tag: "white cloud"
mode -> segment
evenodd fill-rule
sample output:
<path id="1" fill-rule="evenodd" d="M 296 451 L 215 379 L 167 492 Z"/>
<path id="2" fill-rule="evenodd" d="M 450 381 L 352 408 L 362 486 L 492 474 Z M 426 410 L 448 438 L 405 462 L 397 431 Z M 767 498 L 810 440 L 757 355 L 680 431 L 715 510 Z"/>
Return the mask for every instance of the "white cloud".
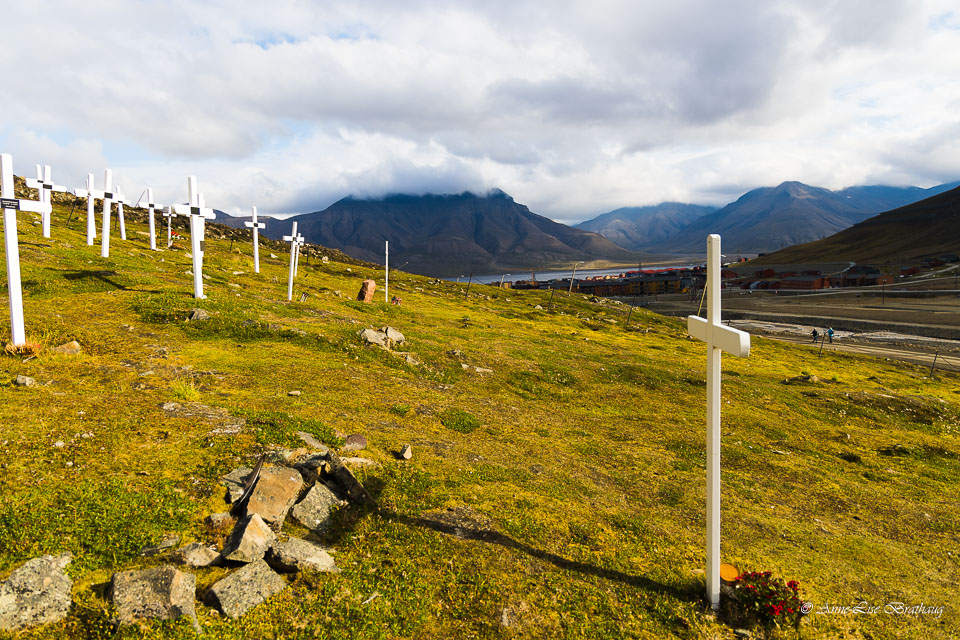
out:
<path id="1" fill-rule="evenodd" d="M 182 199 L 186 174 L 197 174 L 210 205 L 242 214 L 254 203 L 265 213 L 315 211 L 350 193 L 376 195 L 384 192 L 502 188 L 538 213 L 569 222 L 613 208 L 675 199 L 720 204 L 747 189 L 791 179 L 833 188 L 880 181 L 926 185 L 960 177 L 956 138 L 960 100 L 960 21 L 950 0 L 788 1 L 773 3 L 691 0 L 639 4 L 620 0 L 543 2 L 300 2 L 280 0 L 266 4 L 214 1 L 135 2 L 54 0 L 42 3 L 15 3 L 5 9 L 5 42 L 17 94 L 0 102 L 0 150 L 15 153 L 17 172 L 32 173 L 32 162 L 49 163 L 76 183 L 109 163 L 128 193 L 152 185 L 161 201 Z"/>

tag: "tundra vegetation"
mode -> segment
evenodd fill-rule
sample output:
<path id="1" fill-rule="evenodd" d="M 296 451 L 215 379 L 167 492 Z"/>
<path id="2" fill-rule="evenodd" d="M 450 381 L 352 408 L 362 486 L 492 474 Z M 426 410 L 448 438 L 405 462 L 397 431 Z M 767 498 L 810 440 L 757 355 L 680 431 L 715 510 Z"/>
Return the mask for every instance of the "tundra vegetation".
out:
<path id="1" fill-rule="evenodd" d="M 290 587 L 235 621 L 201 604 L 203 591 L 227 572 L 222 568 L 197 569 L 198 619 L 209 638 L 619 638 L 729 638 L 734 632 L 716 620 L 703 601 L 705 461 L 705 344 L 687 338 L 684 323 L 636 309 L 626 325 L 627 307 L 558 292 L 517 291 L 459 284 L 395 272 L 389 283 L 404 305 L 355 302 L 363 278 L 383 279 L 377 266 L 302 257 L 293 303 L 286 302 L 286 253 L 265 240 L 259 275 L 253 273 L 250 239 L 231 241 L 224 229 L 208 225 L 205 300 L 193 300 L 186 241 L 167 251 L 149 251 L 143 218 L 128 210 L 128 242 L 116 240 L 109 260 L 84 243 L 81 207 L 67 226 L 70 208 L 57 205 L 51 241 L 43 239 L 32 214 L 19 214 L 27 334 L 39 355 L 0 355 L 0 579 L 38 554 L 71 551 L 74 605 L 66 621 L 0 638 L 194 638 L 188 620 L 115 628 L 107 586 L 114 571 L 161 564 L 163 557 L 141 558 L 140 549 L 168 537 L 223 544 L 223 534 L 204 525 L 206 515 L 225 510 L 219 477 L 269 451 L 301 446 L 299 430 L 337 447 L 345 434 L 362 433 L 370 444 L 359 454 L 380 464 L 355 471 L 381 508 L 343 507 L 321 541 L 333 547 L 340 574 L 301 573 L 287 579 Z M 798 582 L 814 609 L 801 623 L 804 638 L 955 637 L 960 631 L 956 600 L 960 557 L 960 377 L 906 364 L 828 352 L 819 361 L 813 348 L 754 338 L 750 358 L 723 360 L 722 560 Z M 943 605 L 942 616 L 816 614 L 817 605 L 865 602 Z M 237 434 L 221 433 L 211 419 L 178 417 L 160 408 L 167 402 L 195 402 L 224 410 L 247 425 Z M 404 355 L 360 343 L 358 331 L 390 325 L 405 333 Z M 83 347 L 80 355 L 55 354 L 51 349 L 73 339 Z M 207 320 L 185 321 L 197 306 L 211 314 Z M 35 378 L 33 387 L 13 385 L 18 374 Z M 412 460 L 395 455 L 404 443 L 412 444 Z M 299 536 L 307 533 L 288 519 L 283 527 Z"/>

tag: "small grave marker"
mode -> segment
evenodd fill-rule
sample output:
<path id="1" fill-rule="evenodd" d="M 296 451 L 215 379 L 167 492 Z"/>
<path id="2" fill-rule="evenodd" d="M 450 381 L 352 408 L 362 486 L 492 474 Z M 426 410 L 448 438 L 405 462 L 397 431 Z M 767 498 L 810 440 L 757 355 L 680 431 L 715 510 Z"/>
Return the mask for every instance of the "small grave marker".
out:
<path id="1" fill-rule="evenodd" d="M 253 244 L 254 270 L 256 274 L 260 272 L 259 261 L 258 238 L 259 229 L 260 230 L 265 228 L 265 224 L 258 221 L 257 206 L 252 206 L 252 220 L 244 222 L 245 226 L 252 229 Z"/>
<path id="2" fill-rule="evenodd" d="M 50 228 L 51 224 L 52 201 L 52 191 L 65 192 L 67 187 L 56 185 L 52 180 L 52 170 L 50 165 L 46 165 L 42 168 L 36 164 L 37 180 L 27 179 L 26 182 L 27 186 L 38 189 L 38 202 L 45 203 L 51 205 L 50 211 L 41 212 L 42 228 L 42 234 L 44 238 L 51 238 L 51 233 Z"/>
<path id="3" fill-rule="evenodd" d="M 389 241 L 385 241 L 385 287 L 384 289 L 385 303 L 389 303 L 390 300 L 388 291 L 389 289 Z"/>
<path id="4" fill-rule="evenodd" d="M 706 320 L 697 316 L 688 316 L 688 331 L 690 335 L 707 343 L 707 535 L 706 562 L 706 592 L 713 610 L 719 609 L 720 583 L 720 450 L 721 352 L 725 351 L 739 357 L 748 357 L 750 349 L 750 334 L 722 325 L 721 318 L 720 273 L 720 235 L 710 234 L 707 239 L 707 285 L 708 303 Z"/>
<path id="5" fill-rule="evenodd" d="M 79 197 L 87 197 L 87 243 L 90 247 L 94 244 L 95 236 L 95 199 L 105 197 L 104 191 L 96 190 L 94 186 L 94 176 L 92 173 L 87 175 L 86 189 L 79 188 L 74 190 L 74 194 Z"/>
<path id="6" fill-rule="evenodd" d="M 288 282 L 288 301 L 292 301 L 293 291 L 293 283 L 295 275 L 295 270 L 296 256 L 299 246 L 303 239 L 297 232 L 298 223 L 295 220 L 292 224 L 292 230 L 290 235 L 283 236 L 283 242 L 290 242 L 290 260 Z"/>
<path id="7" fill-rule="evenodd" d="M 149 237 L 150 241 L 150 249 L 154 251 L 158 250 L 156 245 L 155 216 L 155 210 L 164 208 L 162 204 L 154 202 L 152 188 L 148 187 L 146 190 L 146 196 L 147 200 L 146 204 L 138 204 L 138 208 L 146 208 L 148 212 Z"/>
<path id="8" fill-rule="evenodd" d="M 121 240 L 126 240 L 125 226 L 124 207 L 125 204 L 129 204 L 118 185 L 114 194 L 117 207 L 118 224 L 120 232 Z"/>
<path id="9" fill-rule="evenodd" d="M 19 199 L 15 197 L 12 155 L 3 153 L 0 157 L 0 206 L 3 210 L 3 226 L 7 273 L 11 331 L 11 341 L 14 346 L 20 346 L 26 343 L 23 313 L 22 291 L 16 211 L 29 211 L 42 214 L 51 210 L 51 203 L 38 200 Z"/>
<path id="10" fill-rule="evenodd" d="M 112 170 L 106 168 L 105 175 L 103 197 L 102 227 L 101 232 L 102 236 L 101 241 L 101 257 L 109 257 L 109 244 L 111 224 L 110 216 L 111 218 L 112 201 L 114 197 L 113 188 L 113 181 Z"/>
<path id="11" fill-rule="evenodd" d="M 205 220 L 216 218 L 212 208 L 206 208 L 202 194 L 198 193 L 196 176 L 188 176 L 187 182 L 188 186 L 188 203 L 183 205 L 179 204 L 170 205 L 167 210 L 179 216 L 188 216 L 190 220 L 191 238 L 191 251 L 193 263 L 194 295 L 196 299 L 204 299 L 202 267 L 205 244 L 204 240 Z"/>

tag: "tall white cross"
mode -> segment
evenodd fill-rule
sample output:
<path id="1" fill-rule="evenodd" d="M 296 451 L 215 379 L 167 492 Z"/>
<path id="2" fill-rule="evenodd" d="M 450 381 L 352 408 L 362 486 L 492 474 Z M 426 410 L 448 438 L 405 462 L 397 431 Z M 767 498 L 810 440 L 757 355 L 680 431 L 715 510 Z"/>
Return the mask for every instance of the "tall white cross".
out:
<path id="1" fill-rule="evenodd" d="M 206 297 L 203 292 L 202 266 L 205 247 L 204 234 L 206 219 L 214 219 L 215 215 L 212 208 L 205 208 L 202 194 L 199 193 L 197 186 L 197 178 L 189 175 L 187 180 L 188 188 L 188 205 L 175 204 L 168 207 L 168 211 L 183 216 L 189 216 L 190 220 L 191 240 L 191 250 L 193 263 L 194 291 L 195 298 L 202 299 Z"/>
<path id="2" fill-rule="evenodd" d="M 293 289 L 293 283 L 295 275 L 296 258 L 300 245 L 303 240 L 302 236 L 297 234 L 297 228 L 298 224 L 295 220 L 292 224 L 292 230 L 290 235 L 286 235 L 282 237 L 283 241 L 290 243 L 290 260 L 288 282 L 288 301 L 292 301 Z"/>
<path id="3" fill-rule="evenodd" d="M 390 303 L 388 291 L 389 287 L 389 242 L 385 240 L 385 288 L 384 286 L 385 303 L 388 304 Z"/>
<path id="4" fill-rule="evenodd" d="M 146 191 L 147 204 L 138 204 L 138 208 L 146 208 L 148 211 L 149 237 L 150 241 L 150 250 L 157 251 L 156 241 L 155 218 L 155 211 L 158 209 L 162 209 L 163 205 L 159 203 L 154 202 L 152 188 L 148 187 Z"/>
<path id="5" fill-rule="evenodd" d="M 707 343 L 707 507 L 706 590 L 709 601 L 714 610 L 719 609 L 720 565 L 720 451 L 721 351 L 740 357 L 748 357 L 750 349 L 750 334 L 722 325 L 721 318 L 720 263 L 720 235 L 710 234 L 707 239 L 707 275 L 706 292 L 708 296 L 707 319 L 688 315 L 688 334 Z"/>
<path id="6" fill-rule="evenodd" d="M 296 247 L 294 261 L 294 277 L 298 276 L 299 257 L 301 253 L 301 248 L 305 243 L 305 238 L 300 234 L 296 234 Z"/>
<path id="7" fill-rule="evenodd" d="M 124 210 L 124 205 L 129 204 L 125 197 L 122 193 L 118 184 L 114 194 L 117 207 L 118 222 L 121 240 L 126 240 Z"/>
<path id="8" fill-rule="evenodd" d="M 27 179 L 26 182 L 27 186 L 38 189 L 38 200 L 42 203 L 52 204 L 52 191 L 63 192 L 67 191 L 65 186 L 57 185 L 52 181 L 52 170 L 50 165 L 45 165 L 42 169 L 40 164 L 36 165 L 37 180 Z M 41 214 L 42 226 L 42 236 L 49 239 L 51 235 L 50 227 L 52 206 L 51 210 Z"/>
<path id="9" fill-rule="evenodd" d="M 95 239 L 95 199 L 104 197 L 104 192 L 94 189 L 94 176 L 92 173 L 87 175 L 86 188 L 78 188 L 74 190 L 74 194 L 79 197 L 87 197 L 87 244 L 92 246 Z"/>
<path id="10" fill-rule="evenodd" d="M 113 181 L 112 170 L 106 168 L 105 173 L 103 196 L 103 204 L 101 238 L 101 257 L 109 257 L 109 243 L 110 237 L 112 201 L 114 197 L 113 188 Z"/>
<path id="11" fill-rule="evenodd" d="M 2 154 L 0 158 L 0 206 L 3 210 L 3 226 L 7 273 L 11 331 L 11 342 L 15 347 L 26 343 L 23 312 L 22 290 L 16 215 L 18 210 L 40 213 L 50 213 L 51 203 L 39 200 L 17 199 L 15 195 L 12 155 Z"/>
<path id="12" fill-rule="evenodd" d="M 260 272 L 259 264 L 258 237 L 259 230 L 265 228 L 265 224 L 258 221 L 257 206 L 252 206 L 252 220 L 244 222 L 245 226 L 252 229 L 253 241 L 253 248 L 254 268 L 256 274 Z"/>

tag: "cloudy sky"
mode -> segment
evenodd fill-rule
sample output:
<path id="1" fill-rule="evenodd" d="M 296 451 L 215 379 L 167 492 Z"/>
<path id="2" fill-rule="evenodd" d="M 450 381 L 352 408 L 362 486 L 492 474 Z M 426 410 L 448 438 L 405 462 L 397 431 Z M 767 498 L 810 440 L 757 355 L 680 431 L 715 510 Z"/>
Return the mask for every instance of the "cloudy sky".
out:
<path id="1" fill-rule="evenodd" d="M 671 200 L 722 205 L 752 188 L 793 180 L 830 188 L 877 183 L 927 186 L 960 179 L 960 15 L 956 0 L 602 0 L 366 1 L 46 0 L 5 3 L 2 10 L 4 90 L 0 106 L 0 151 L 13 154 L 16 173 L 34 175 L 33 163 L 52 164 L 56 181 L 77 188 L 92 171 L 99 185 L 108 166 L 130 196 L 151 185 L 161 203 L 186 199 L 186 175 L 197 174 L 208 204 L 238 215 L 255 205 L 265 214 L 317 211 L 346 195 L 502 189 L 536 212 L 569 224 L 614 208 Z"/>

